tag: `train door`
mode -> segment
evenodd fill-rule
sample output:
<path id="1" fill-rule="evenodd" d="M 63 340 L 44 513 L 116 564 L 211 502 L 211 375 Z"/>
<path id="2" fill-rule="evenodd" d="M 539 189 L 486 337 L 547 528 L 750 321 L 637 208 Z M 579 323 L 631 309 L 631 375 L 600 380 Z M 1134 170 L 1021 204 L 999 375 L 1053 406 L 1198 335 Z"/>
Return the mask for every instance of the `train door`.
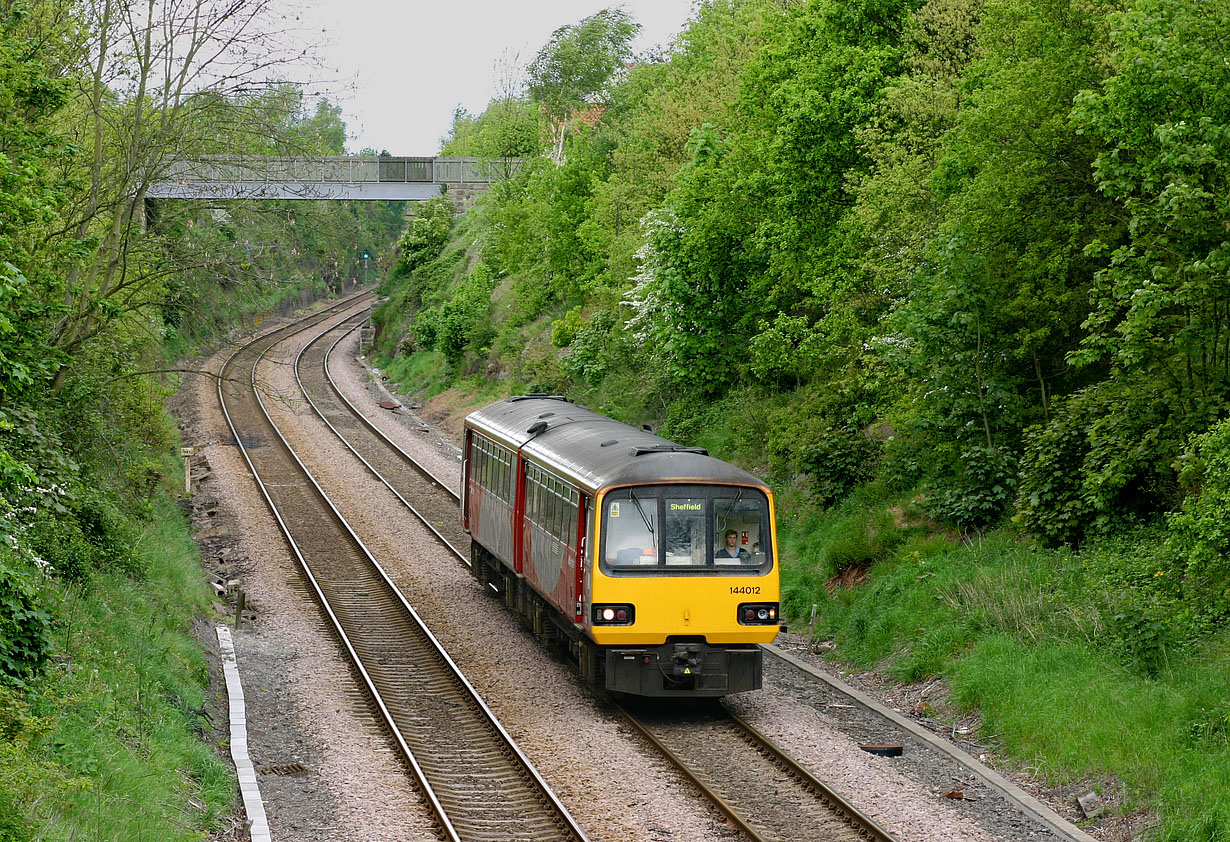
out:
<path id="1" fill-rule="evenodd" d="M 583 621 L 585 616 L 586 582 L 590 541 L 588 533 L 592 510 L 592 502 L 587 495 L 582 494 L 579 498 L 575 561 L 575 574 L 572 581 L 573 586 L 572 601 L 575 607 L 573 620 L 578 623 Z"/>
<path id="2" fill-rule="evenodd" d="M 524 545 L 526 536 L 525 515 L 526 500 L 525 487 L 526 462 L 520 451 L 516 451 L 514 458 L 514 484 L 513 488 L 514 500 L 511 515 L 512 521 L 511 525 L 513 544 L 513 568 L 519 574 L 523 573 L 525 561 L 525 549 Z"/>

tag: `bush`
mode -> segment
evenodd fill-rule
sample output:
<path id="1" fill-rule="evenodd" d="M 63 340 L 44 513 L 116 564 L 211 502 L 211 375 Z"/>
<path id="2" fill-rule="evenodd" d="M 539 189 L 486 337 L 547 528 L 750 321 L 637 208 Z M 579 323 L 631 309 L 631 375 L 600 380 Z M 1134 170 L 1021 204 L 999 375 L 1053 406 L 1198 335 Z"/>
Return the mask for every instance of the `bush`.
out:
<path id="1" fill-rule="evenodd" d="M 906 536 L 894 523 L 891 514 L 884 510 L 855 513 L 841 518 L 834 534 L 824 546 L 824 552 L 833 574 L 840 574 L 853 568 L 873 563 L 888 556 L 894 548 L 900 544 Z"/>
<path id="2" fill-rule="evenodd" d="M 419 204 L 413 218 L 398 243 L 399 260 L 394 270 L 395 275 L 407 275 L 439 256 L 447 243 L 455 214 L 455 207 L 446 197 L 440 196 Z"/>
<path id="3" fill-rule="evenodd" d="M 1179 423 L 1174 407 L 1148 383 L 1124 380 L 1090 386 L 1062 401 L 1046 427 L 1027 430 L 1017 501 L 1017 521 L 1047 545 L 1079 544 L 1089 532 L 1104 534 L 1121 524 L 1151 520 L 1174 503 L 1174 475 L 1171 465 L 1180 452 Z"/>
<path id="4" fill-rule="evenodd" d="M 799 467 L 811 477 L 810 487 L 814 498 L 823 506 L 830 506 L 845 498 L 854 488 L 872 478 L 882 449 L 859 430 L 830 427 L 819 434 L 813 441 L 800 447 L 797 453 Z"/>
<path id="5" fill-rule="evenodd" d="M 42 516 L 32 528 L 33 548 L 52 568 L 58 575 L 71 582 L 83 583 L 98 571 L 115 571 L 138 579 L 142 573 L 139 561 L 133 553 L 134 529 L 115 503 L 96 493 L 85 493 L 70 502 L 68 510 L 63 513 Z"/>
<path id="6" fill-rule="evenodd" d="M 31 571 L 24 565 L 9 557 L 9 549 L 0 547 L 0 677 L 8 684 L 23 687 L 41 673 L 49 656 L 51 621 L 50 615 L 41 607 Z"/>
<path id="7" fill-rule="evenodd" d="M 615 340 L 611 333 L 616 323 L 616 316 L 609 310 L 600 310 L 594 313 L 587 322 L 581 323 L 578 310 L 574 309 L 552 329 L 552 341 L 557 344 L 568 332 L 572 334 L 567 343 L 571 348 L 571 353 L 561 361 L 562 370 L 569 376 L 591 388 L 600 384 L 606 375 L 609 365 L 609 346 Z M 574 331 L 570 319 L 575 313 L 577 326 Z M 632 352 L 629 347 L 625 351 Z"/>
<path id="8" fill-rule="evenodd" d="M 72 509 L 84 540 L 90 545 L 96 566 L 100 569 L 115 571 L 138 578 L 142 573 L 139 562 L 133 552 L 136 536 L 135 527 L 120 510 L 115 502 L 97 494 L 85 494 Z"/>
<path id="9" fill-rule="evenodd" d="M 1167 543 L 1180 556 L 1186 588 L 1215 615 L 1230 616 L 1230 526 L 1230 419 L 1216 425 L 1204 434 L 1194 437 L 1181 461 L 1180 481 L 1191 490 L 1182 505 L 1182 511 L 1171 515 L 1169 519 L 1173 532 Z"/>
<path id="10" fill-rule="evenodd" d="M 1017 475 L 1017 460 L 1009 454 L 997 448 L 985 447 L 971 447 L 962 451 L 959 471 L 955 477 L 933 482 L 926 508 L 932 515 L 952 523 L 962 530 L 977 529 L 993 524 L 1003 517 L 1014 498 Z"/>
<path id="11" fill-rule="evenodd" d="M 440 304 L 419 311 L 411 323 L 408 342 L 403 351 L 438 349 L 452 366 L 460 363 L 468 350 L 478 355 L 485 351 L 495 336 L 490 317 L 491 295 L 495 282 L 492 271 L 486 264 L 478 263 L 452 291 L 451 296 Z"/>
<path id="12" fill-rule="evenodd" d="M 1077 396 L 1062 404 L 1047 426 L 1029 428 L 1025 433 L 1025 449 L 1021 460 L 1015 519 L 1045 545 L 1077 544 L 1083 536 L 1093 512 L 1093 506 L 1084 493 L 1083 480 L 1079 470 L 1090 448 L 1086 433 L 1091 419 L 1088 404 Z"/>
<path id="13" fill-rule="evenodd" d="M 27 842 L 33 839 L 32 831 L 22 812 L 21 808 L 14 804 L 11 798 L 4 794 L 0 794 L 0 842 Z"/>

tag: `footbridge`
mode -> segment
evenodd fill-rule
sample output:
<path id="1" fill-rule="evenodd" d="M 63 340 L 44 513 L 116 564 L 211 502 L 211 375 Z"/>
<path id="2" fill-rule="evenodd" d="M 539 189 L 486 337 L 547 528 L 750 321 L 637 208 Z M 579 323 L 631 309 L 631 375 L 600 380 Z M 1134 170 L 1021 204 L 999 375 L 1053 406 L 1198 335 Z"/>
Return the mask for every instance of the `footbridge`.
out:
<path id="1" fill-rule="evenodd" d="M 146 194 L 147 199 L 218 199 L 337 200 L 398 200 L 421 201 L 440 195 L 446 188 L 472 192 L 512 173 L 520 162 L 514 159 L 490 160 L 471 158 L 358 156 L 301 157 L 213 156 L 173 160 L 165 176 L 151 185 Z"/>

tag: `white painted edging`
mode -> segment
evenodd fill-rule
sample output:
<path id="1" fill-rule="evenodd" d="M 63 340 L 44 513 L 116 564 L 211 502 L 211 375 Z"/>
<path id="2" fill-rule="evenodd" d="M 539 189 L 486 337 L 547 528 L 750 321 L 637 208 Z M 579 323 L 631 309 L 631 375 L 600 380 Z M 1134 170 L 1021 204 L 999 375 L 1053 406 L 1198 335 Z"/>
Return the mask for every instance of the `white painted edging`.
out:
<path id="1" fill-rule="evenodd" d="M 1018 803 L 1024 811 L 1036 821 L 1063 839 L 1075 842 L 1098 842 L 1095 838 L 1065 819 L 1048 806 L 979 761 L 900 714 L 886 707 L 870 696 L 848 685 L 836 678 L 804 662 L 773 644 L 761 644 L 766 650 L 820 680 L 898 725 L 932 748 L 948 755 L 971 771 L 988 786 Z"/>
<path id="2" fill-rule="evenodd" d="M 231 632 L 227 626 L 217 626 L 216 630 L 223 662 L 223 670 L 229 699 L 230 737 L 231 754 L 237 771 L 240 790 L 249 824 L 251 842 L 272 842 L 266 815 L 257 782 L 255 770 L 248 753 L 244 699 Z"/>

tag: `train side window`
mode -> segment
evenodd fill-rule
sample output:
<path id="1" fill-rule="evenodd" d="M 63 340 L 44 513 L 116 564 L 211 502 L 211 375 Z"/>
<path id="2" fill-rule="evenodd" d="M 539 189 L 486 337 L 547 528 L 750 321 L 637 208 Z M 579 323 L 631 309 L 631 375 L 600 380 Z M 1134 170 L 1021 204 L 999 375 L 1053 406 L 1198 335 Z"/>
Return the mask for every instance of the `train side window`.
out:
<path id="1" fill-rule="evenodd" d="M 558 492 L 558 484 L 556 481 L 557 490 L 551 494 L 551 502 L 552 506 L 551 519 L 551 530 L 553 535 L 558 538 L 562 538 L 564 533 L 563 526 L 564 510 L 563 501 Z"/>
<path id="2" fill-rule="evenodd" d="M 543 483 L 540 489 L 542 526 L 549 534 L 554 534 L 553 526 L 554 500 L 550 488 L 551 481 L 549 476 L 544 474 L 543 479 Z"/>
<path id="3" fill-rule="evenodd" d="M 565 530 L 564 541 L 568 547 L 577 547 L 577 534 L 579 523 L 580 497 L 577 492 L 570 488 L 568 493 L 567 508 L 567 517 L 565 523 Z"/>
<path id="4" fill-rule="evenodd" d="M 553 535 L 554 533 L 553 523 L 554 515 L 554 498 L 547 486 L 540 487 L 541 503 L 541 522 L 544 530 Z"/>
<path id="5" fill-rule="evenodd" d="M 555 536 L 554 522 L 555 500 L 551 488 L 555 481 L 548 475 L 544 475 L 544 484 L 542 489 L 543 509 L 543 527 L 550 535 Z"/>

